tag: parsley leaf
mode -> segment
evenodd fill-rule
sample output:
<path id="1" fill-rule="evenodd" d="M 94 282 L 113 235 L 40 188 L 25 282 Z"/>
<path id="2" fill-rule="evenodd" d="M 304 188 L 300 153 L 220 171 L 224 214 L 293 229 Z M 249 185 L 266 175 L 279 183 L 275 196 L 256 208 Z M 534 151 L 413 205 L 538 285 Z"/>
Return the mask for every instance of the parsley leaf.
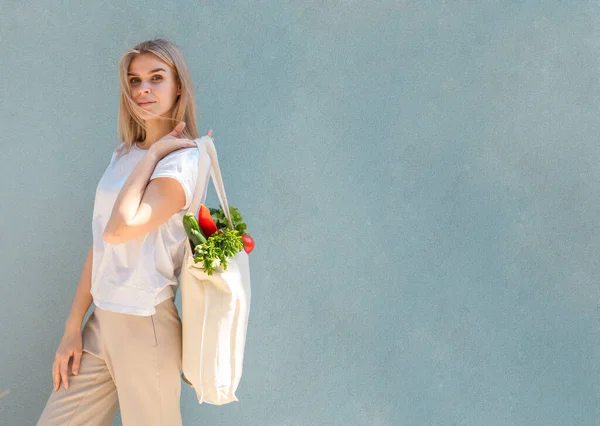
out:
<path id="1" fill-rule="evenodd" d="M 237 208 L 229 205 L 229 212 L 230 210 L 232 224 L 234 229 L 237 230 L 240 236 L 244 234 L 250 235 L 246 231 L 246 223 L 243 222 L 243 218 Z M 218 229 L 225 228 L 229 229 L 229 224 L 223 209 L 221 205 L 219 208 L 209 208 L 210 213 Z"/>
<path id="2" fill-rule="evenodd" d="M 203 269 L 211 276 L 218 266 L 222 266 L 224 270 L 227 270 L 228 260 L 242 250 L 244 246 L 241 237 L 236 229 L 224 228 L 221 232 L 217 232 L 210 236 L 205 243 L 194 247 L 194 263 L 203 262 Z"/>

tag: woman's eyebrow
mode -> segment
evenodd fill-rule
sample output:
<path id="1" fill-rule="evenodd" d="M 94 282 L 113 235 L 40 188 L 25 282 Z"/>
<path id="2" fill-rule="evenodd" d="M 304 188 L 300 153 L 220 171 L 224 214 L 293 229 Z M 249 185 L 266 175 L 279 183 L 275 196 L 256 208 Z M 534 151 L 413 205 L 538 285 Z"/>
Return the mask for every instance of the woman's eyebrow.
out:
<path id="1" fill-rule="evenodd" d="M 151 70 L 149 73 L 149 74 L 154 73 L 160 71 L 166 72 L 166 70 L 161 68 L 156 68 L 158 69 Z M 137 76 L 138 74 L 133 73 L 129 72 L 126 74 L 129 76 Z"/>

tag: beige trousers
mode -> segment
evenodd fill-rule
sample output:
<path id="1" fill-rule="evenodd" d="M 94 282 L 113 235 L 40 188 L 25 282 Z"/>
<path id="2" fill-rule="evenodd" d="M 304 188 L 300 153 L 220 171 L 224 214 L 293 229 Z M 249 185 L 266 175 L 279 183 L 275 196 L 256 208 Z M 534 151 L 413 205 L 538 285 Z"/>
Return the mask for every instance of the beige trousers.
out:
<path id="1" fill-rule="evenodd" d="M 60 389 L 52 392 L 37 425 L 86 426 L 110 426 L 119 406 L 124 426 L 182 426 L 180 407 L 181 381 L 181 321 L 172 297 L 156 306 L 156 313 L 151 316 L 139 316 L 112 312 L 96 307 L 82 330 L 83 350 L 79 375 L 73 376 L 71 370 L 72 359 L 69 365 L 69 388 L 65 389 L 62 383 Z"/>

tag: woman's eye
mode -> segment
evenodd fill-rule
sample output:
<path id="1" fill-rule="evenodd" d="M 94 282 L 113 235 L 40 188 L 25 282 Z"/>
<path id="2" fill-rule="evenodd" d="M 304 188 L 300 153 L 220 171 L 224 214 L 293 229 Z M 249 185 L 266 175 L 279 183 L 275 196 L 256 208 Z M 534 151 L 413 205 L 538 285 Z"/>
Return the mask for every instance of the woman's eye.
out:
<path id="1" fill-rule="evenodd" d="M 130 78 L 130 83 L 133 84 L 137 83 L 139 80 L 139 78 L 132 78 L 131 80 Z M 157 75 L 152 78 L 156 81 L 158 81 L 162 80 L 162 76 L 158 75 Z"/>

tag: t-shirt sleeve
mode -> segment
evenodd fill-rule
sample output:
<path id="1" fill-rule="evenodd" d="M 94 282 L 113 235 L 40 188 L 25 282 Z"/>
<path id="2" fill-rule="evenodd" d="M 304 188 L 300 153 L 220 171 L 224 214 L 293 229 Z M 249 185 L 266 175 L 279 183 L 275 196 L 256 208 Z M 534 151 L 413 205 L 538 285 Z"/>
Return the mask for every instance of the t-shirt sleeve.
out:
<path id="1" fill-rule="evenodd" d="M 198 174 L 198 165 L 199 153 L 197 148 L 187 148 L 174 151 L 166 156 L 158 162 L 149 180 L 160 177 L 170 177 L 179 181 L 185 193 L 186 198 L 186 202 L 183 209 L 188 209 L 192 201 L 197 180 Z"/>

